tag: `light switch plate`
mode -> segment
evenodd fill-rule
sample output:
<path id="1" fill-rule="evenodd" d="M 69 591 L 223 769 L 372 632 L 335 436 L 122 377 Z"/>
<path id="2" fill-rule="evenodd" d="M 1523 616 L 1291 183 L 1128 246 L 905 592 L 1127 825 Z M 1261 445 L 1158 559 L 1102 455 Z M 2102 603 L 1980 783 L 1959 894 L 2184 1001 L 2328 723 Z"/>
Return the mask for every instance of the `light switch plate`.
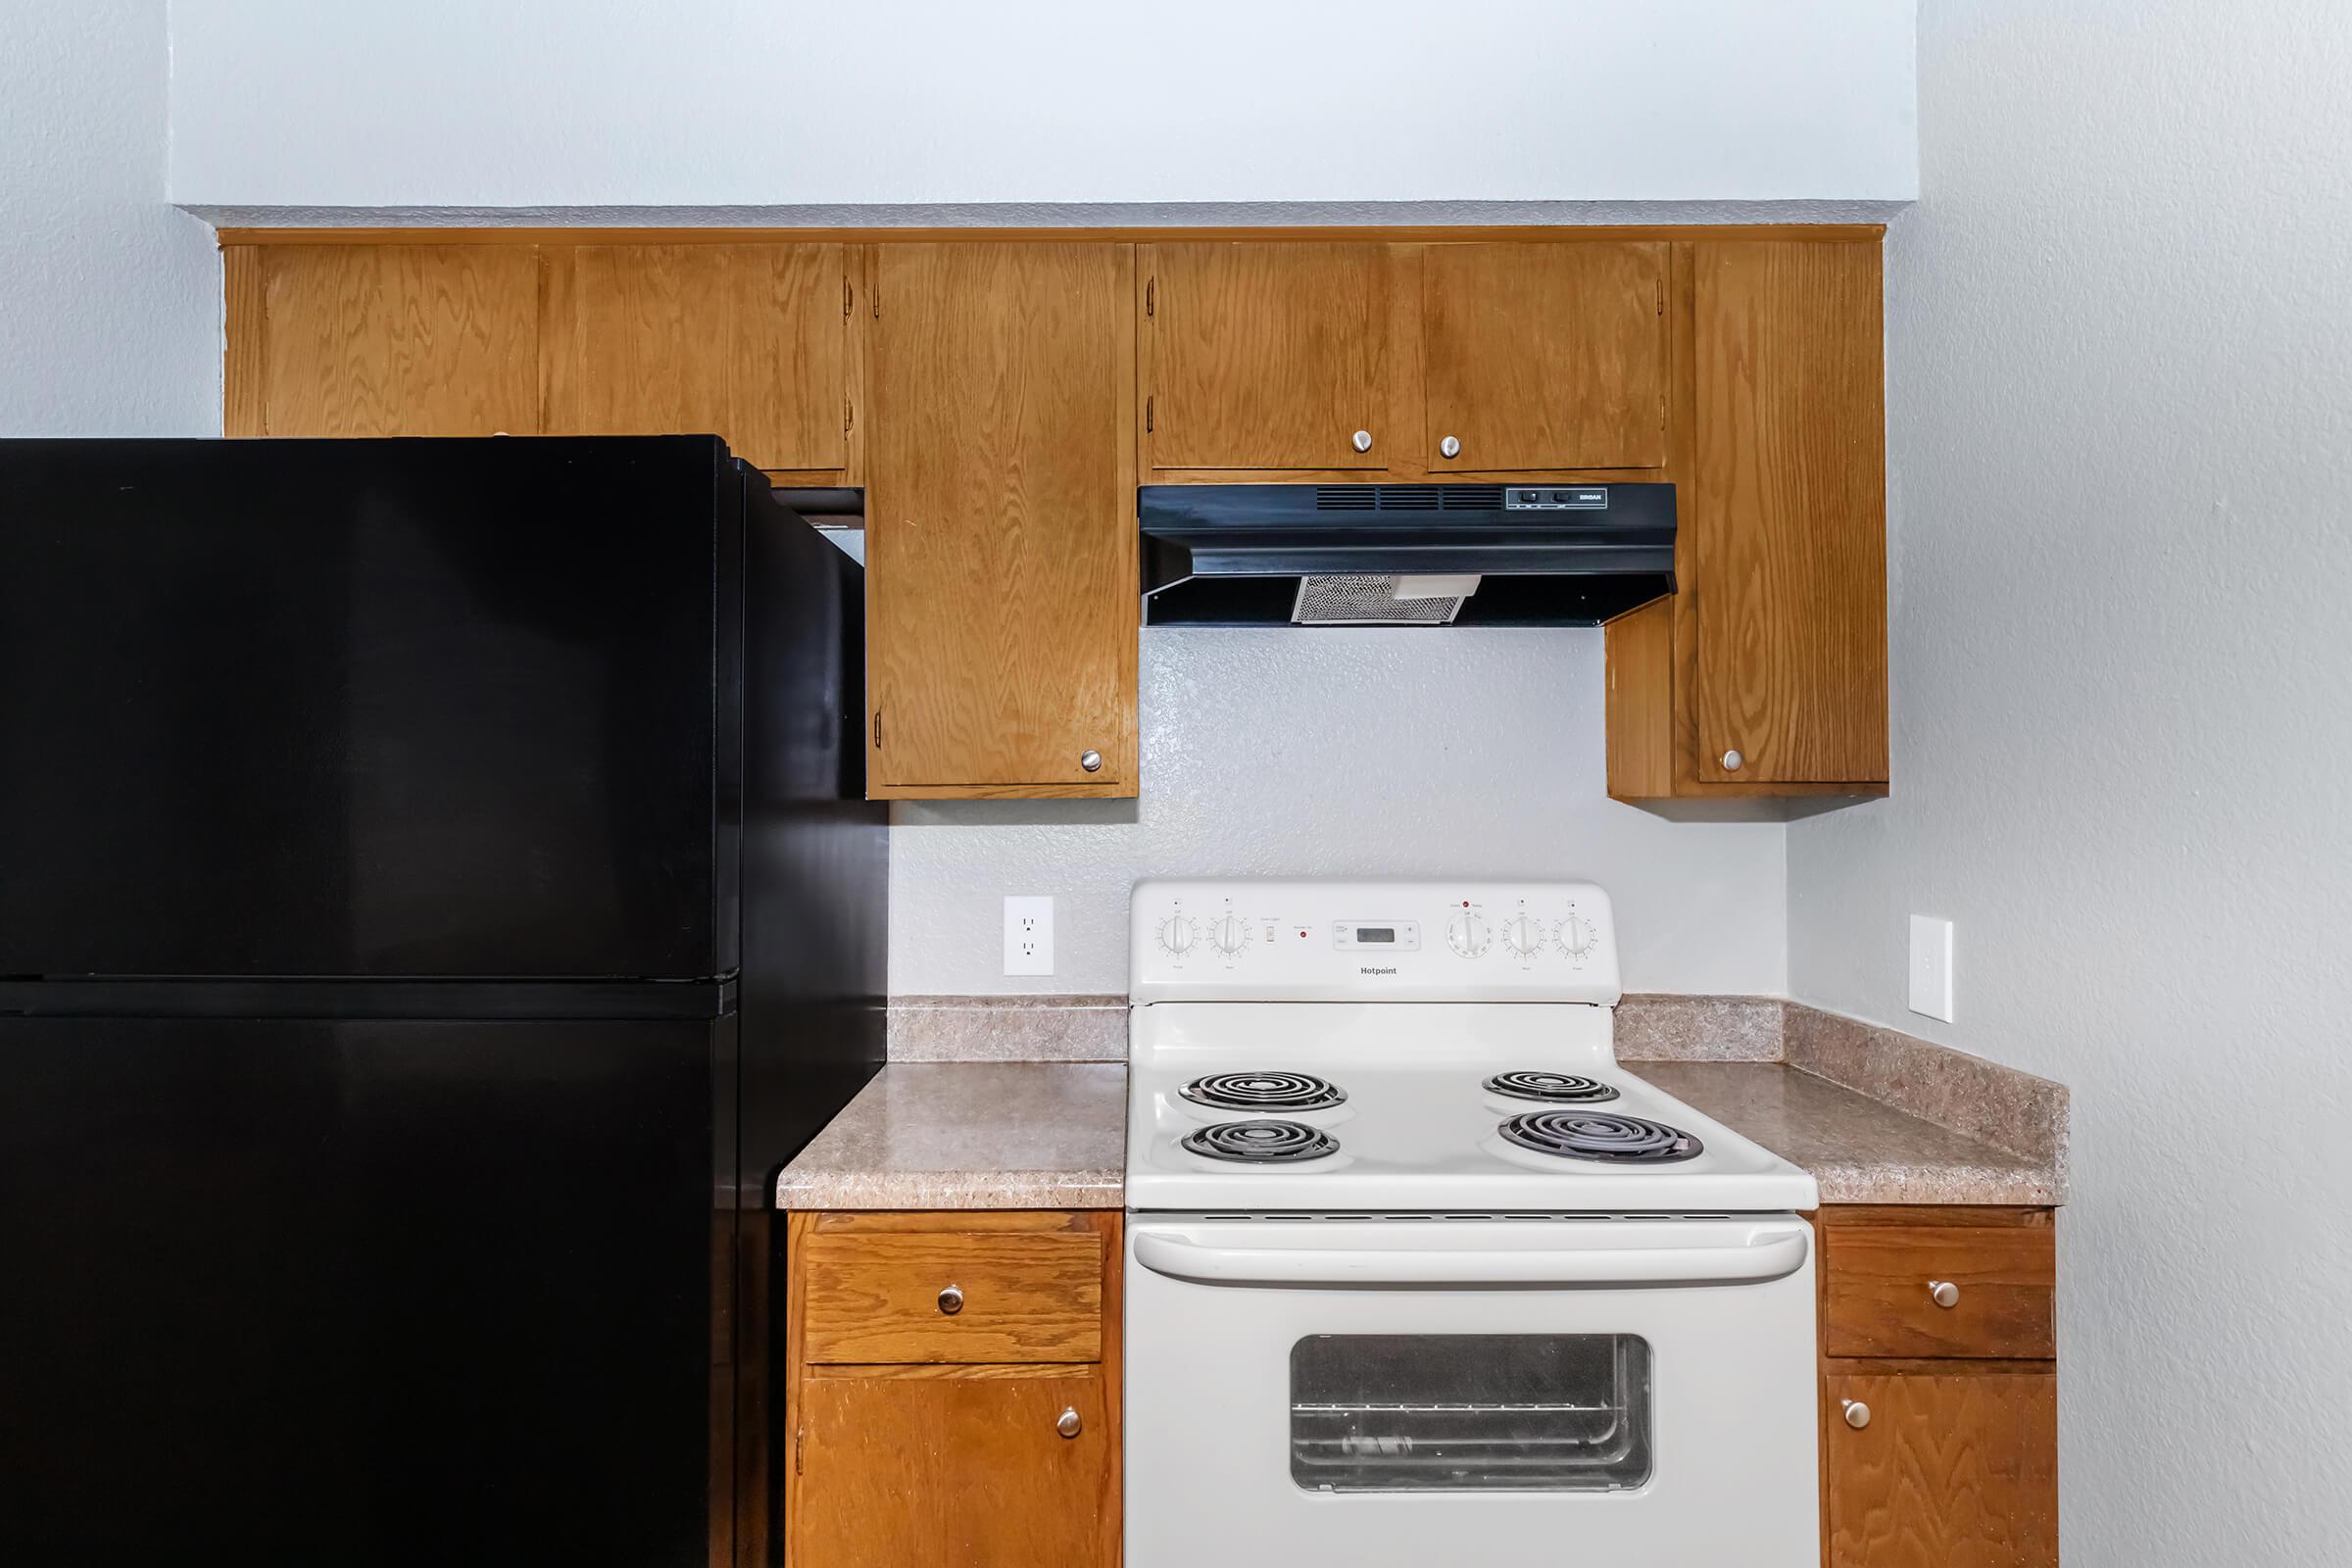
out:
<path id="1" fill-rule="evenodd" d="M 1910 918 L 1909 1009 L 1947 1022 L 1954 1021 L 1954 925 L 1949 919 L 1914 914 Z"/>
<path id="2" fill-rule="evenodd" d="M 1007 896 L 1004 898 L 1004 972 L 1006 976 L 1054 974 L 1054 899 L 1050 896 Z"/>

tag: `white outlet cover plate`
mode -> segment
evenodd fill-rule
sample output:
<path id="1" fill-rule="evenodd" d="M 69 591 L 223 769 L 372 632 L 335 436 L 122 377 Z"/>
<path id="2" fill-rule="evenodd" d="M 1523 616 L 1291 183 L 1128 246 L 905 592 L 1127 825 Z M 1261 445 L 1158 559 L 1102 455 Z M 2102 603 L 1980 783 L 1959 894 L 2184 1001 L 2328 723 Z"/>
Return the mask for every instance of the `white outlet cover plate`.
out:
<path id="1" fill-rule="evenodd" d="M 1954 1021 L 1954 981 L 1953 972 L 1954 925 L 1950 919 L 1915 914 L 1910 918 L 1909 1006 L 1912 1011 L 1947 1022 Z"/>
<path id="2" fill-rule="evenodd" d="M 1054 974 L 1054 899 L 1050 896 L 1004 896 L 1004 974 L 1009 976 Z"/>

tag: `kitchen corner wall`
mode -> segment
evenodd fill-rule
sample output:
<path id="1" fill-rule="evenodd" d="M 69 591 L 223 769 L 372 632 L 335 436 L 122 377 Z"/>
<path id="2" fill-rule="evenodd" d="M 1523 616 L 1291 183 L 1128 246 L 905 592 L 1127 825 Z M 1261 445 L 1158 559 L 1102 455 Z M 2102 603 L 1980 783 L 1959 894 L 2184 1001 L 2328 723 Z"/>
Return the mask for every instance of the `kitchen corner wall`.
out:
<path id="1" fill-rule="evenodd" d="M 170 55 L 165 0 L 8 0 L 0 12 L 0 436 L 218 435 L 220 416 L 220 269 L 209 227 L 164 201 Z"/>
<path id="2" fill-rule="evenodd" d="M 893 814 L 891 985 L 894 994 L 1125 991 L 1128 887 L 1138 875 L 1440 875 L 1592 878 L 1613 893 L 1621 927 L 1625 983 L 1630 990 L 1779 994 L 1785 982 L 1784 828 L 1779 823 L 1678 823 L 1605 799 L 1602 744 L 1603 648 L 1597 629 L 1149 629 L 1142 634 L 1140 801 L 899 804 Z M 1002 976 L 1001 895 L 1054 894 L 1057 972 L 1049 979 Z"/>
<path id="3" fill-rule="evenodd" d="M 2352 1265 L 2352 10 L 2333 0 L 2221 6 L 2178 0 L 2050 6 L 1943 0 L 1920 8 L 1923 201 L 1894 221 L 1887 243 L 1893 784 L 1890 800 L 1792 823 L 1788 839 L 1790 994 L 2059 1079 L 2073 1089 L 2072 1201 L 2061 1218 L 2063 1557 L 2074 1568 L 2341 1561 L 2352 1462 L 2340 1431 L 2352 1361 L 2340 1301 Z M 1915 910 L 1957 920 L 1957 1023 L 1941 1025 L 1905 1010 L 1906 917 Z"/>

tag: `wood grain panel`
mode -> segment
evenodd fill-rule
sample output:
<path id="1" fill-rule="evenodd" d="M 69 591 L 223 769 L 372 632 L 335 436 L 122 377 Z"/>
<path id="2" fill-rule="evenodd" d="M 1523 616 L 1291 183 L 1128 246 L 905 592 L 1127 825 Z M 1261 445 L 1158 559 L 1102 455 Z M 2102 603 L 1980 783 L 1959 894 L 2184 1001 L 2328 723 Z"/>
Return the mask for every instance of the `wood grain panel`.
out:
<path id="1" fill-rule="evenodd" d="M 1607 790 L 1612 798 L 1628 801 L 1673 794 L 1673 602 L 1665 599 L 1609 621 L 1604 633 L 1606 659 L 1605 740 Z"/>
<path id="2" fill-rule="evenodd" d="M 2047 1358 L 2055 1355 L 2054 1317 L 2055 1232 L 2047 1227 L 1981 1226 L 1832 1226 L 1824 1235 L 1824 1329 L 1826 1353 L 1837 1356 Z M 1935 1281 L 1953 1284 L 1959 1295 L 1953 1307 L 1937 1306 L 1930 1291 Z"/>
<path id="3" fill-rule="evenodd" d="M 1395 411 L 1391 333 L 1398 263 L 1389 246 L 1377 242 L 1167 244 L 1145 246 L 1139 258 L 1147 288 L 1149 463 L 1155 468 L 1377 470 L 1420 444 L 1420 429 L 1402 422 Z M 1350 443 L 1358 429 L 1372 433 L 1372 448 L 1357 454 Z"/>
<path id="4" fill-rule="evenodd" d="M 1102 1354 L 1103 1236 L 1090 1229 L 1039 1233 L 829 1234 L 819 1230 L 808 1242 L 805 1258 L 804 1357 L 810 1364 L 901 1362 L 1089 1362 Z M 961 1290 L 964 1305 L 953 1316 L 940 1310 L 939 1296 L 950 1285 Z"/>
<path id="5" fill-rule="evenodd" d="M 226 437 L 255 437 L 267 434 L 267 322 L 266 261 L 262 250 L 251 246 L 229 246 L 222 249 L 223 291 L 224 301 L 222 432 Z"/>
<path id="6" fill-rule="evenodd" d="M 1652 469 L 1666 457 L 1667 327 L 1665 318 L 1666 246 L 1652 244 L 1433 245 L 1422 254 L 1427 462 L 1432 473 L 1574 467 Z M 1457 457 L 1444 458 L 1440 444 L 1449 434 L 1462 444 Z"/>
<path id="7" fill-rule="evenodd" d="M 1692 503 L 1682 523 L 1694 534 L 1696 573 L 1705 586 L 1697 621 L 1697 772 L 1700 780 L 1762 783 L 1882 781 L 1887 776 L 1882 297 L 1880 255 L 1873 248 L 1784 243 L 1732 243 L 1694 246 L 1696 451 Z M 1733 749 L 1744 759 L 1736 771 L 1722 764 Z"/>
<path id="8" fill-rule="evenodd" d="M 869 351 L 868 622 L 871 795 L 1037 794 L 1134 795 L 1139 588 L 1135 514 L 1133 250 L 1115 244 L 875 246 Z M 1081 755 L 1098 751 L 1101 769 L 1085 771 Z"/>
<path id="9" fill-rule="evenodd" d="M 789 1562 L 792 1568 L 1108 1568 L 1118 1557 L 1117 1428 L 1104 1381 L 1090 1373 L 1053 1379 L 813 1380 L 805 1386 Z M 1065 1410 L 1078 1412 L 1079 1436 L 1064 1439 L 1054 1425 Z"/>
<path id="10" fill-rule="evenodd" d="M 836 226 L 787 227 L 452 227 L 432 230 L 437 241 L 477 245 L 808 243 L 910 244 L 980 242 L 1013 243 L 1084 241 L 1142 243 L 1177 241 L 1358 241 L 1369 235 L 1393 241 L 1523 243 L 1660 241 L 1694 237 L 1801 240 L 1810 243 L 1879 243 L 1885 224 L 1759 223 L 1692 225 L 1131 225 L 976 228 Z M 277 226 L 220 228 L 220 244 L 235 245 L 401 243 L 416 237 L 416 228 Z"/>
<path id="11" fill-rule="evenodd" d="M 527 434 L 539 431 L 537 368 L 539 254 L 535 249 L 438 245 L 272 247 L 262 254 L 262 433 L 273 436 L 395 436 Z M 251 395 L 239 387 L 237 409 L 250 409 Z M 231 342 L 243 328 L 231 320 Z"/>
<path id="12" fill-rule="evenodd" d="M 846 466 L 851 387 L 849 252 L 841 245 L 577 245 L 549 253 L 545 391 L 549 433 L 605 434 L 716 433 L 734 453 L 761 468 L 838 470 Z"/>
<path id="13" fill-rule="evenodd" d="M 2051 1568 L 2058 1562 L 2055 1373 L 1959 1373 L 1948 1375 L 1832 1374 L 1826 1382 L 1828 1561 L 1832 1568 Z M 1870 1423 L 1856 1431 L 1841 1418 L 1848 1399 L 1868 1405 Z"/>

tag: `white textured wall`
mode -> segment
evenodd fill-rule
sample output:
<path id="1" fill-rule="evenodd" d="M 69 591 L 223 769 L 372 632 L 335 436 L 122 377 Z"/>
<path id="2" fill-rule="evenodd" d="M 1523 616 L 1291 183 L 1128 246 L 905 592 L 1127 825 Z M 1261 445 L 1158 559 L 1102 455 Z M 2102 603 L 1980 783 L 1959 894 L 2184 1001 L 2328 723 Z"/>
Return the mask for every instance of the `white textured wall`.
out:
<path id="1" fill-rule="evenodd" d="M 1915 193 L 1911 0 L 1178 0 L 1164 4 L 937 0 L 411 0 L 399 5 L 319 4 L 317 0 L 174 0 L 173 200 L 212 208 L 832 207 L 848 204 L 1903 200 Z"/>
<path id="2" fill-rule="evenodd" d="M 1791 992 L 2061 1079 L 2074 1088 L 2074 1200 L 2060 1224 L 2064 1559 L 2074 1568 L 2343 1561 L 2352 1528 L 2352 1447 L 2341 1435 L 2352 1371 L 2343 1306 L 2352 1261 L 2352 9 L 2335 0 L 2036 2 L 1936 0 L 1920 16 L 1924 197 L 1890 234 L 1888 277 L 1894 782 L 1889 802 L 1794 823 L 1788 834 Z M 1904 1010 L 1904 917 L 1914 909 L 1957 919 L 1958 1022 L 1940 1026 Z"/>
<path id="3" fill-rule="evenodd" d="M 164 201 L 168 49 L 165 0 L 7 0 L 0 4 L 0 436 L 219 434 L 220 270 L 209 228 Z"/>
<path id="4" fill-rule="evenodd" d="M 1127 889 L 1140 874 L 1579 876 L 1602 883 L 1615 897 L 1628 989 L 1779 993 L 1785 982 L 1783 829 L 1778 823 L 1677 824 L 1604 798 L 1601 633 L 1591 629 L 1153 629 L 1144 633 L 1141 693 L 1145 773 L 1141 801 L 903 804 L 893 810 L 891 989 L 896 993 L 1125 991 Z M 1055 895 L 1057 973 L 1051 979 L 1002 977 L 1001 897 L 1008 892 Z"/>

